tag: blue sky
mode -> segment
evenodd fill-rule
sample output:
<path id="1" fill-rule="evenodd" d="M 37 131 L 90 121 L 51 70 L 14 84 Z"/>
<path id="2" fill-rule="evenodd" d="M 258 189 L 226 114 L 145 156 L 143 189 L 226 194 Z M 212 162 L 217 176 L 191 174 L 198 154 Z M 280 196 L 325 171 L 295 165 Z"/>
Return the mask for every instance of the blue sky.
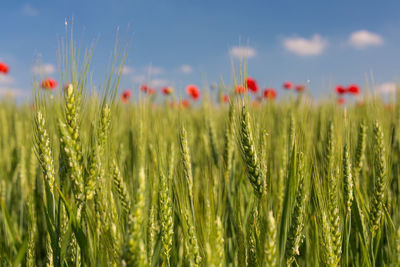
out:
<path id="1" fill-rule="evenodd" d="M 359 83 L 365 91 L 365 79 L 373 74 L 375 85 L 381 90 L 390 91 L 400 75 L 400 17 L 398 13 L 400 2 L 395 1 L 207 1 L 178 0 L 174 1 L 148 0 L 134 1 L 129 0 L 109 1 L 6 1 L 1 2 L 0 15 L 3 24 L 0 28 L 0 60 L 10 65 L 10 75 L 0 77 L 0 96 L 9 91 L 22 98 L 31 96 L 32 64 L 40 54 L 48 76 L 57 77 L 57 49 L 60 38 L 65 36 L 64 20 L 74 18 L 74 30 L 84 46 L 97 39 L 92 70 L 95 78 L 103 75 L 114 45 L 117 26 L 122 36 L 133 37 L 121 89 L 136 87 L 151 75 L 151 84 L 155 86 L 172 85 L 179 89 L 190 83 L 201 85 L 217 82 L 222 77 L 227 85 L 232 83 L 231 57 L 236 63 L 243 54 L 248 55 L 248 75 L 256 78 L 261 86 L 280 88 L 283 81 L 290 80 L 296 83 L 309 83 L 311 94 L 317 98 L 330 94 L 329 85 Z M 95 80 L 99 85 L 103 79 Z"/>

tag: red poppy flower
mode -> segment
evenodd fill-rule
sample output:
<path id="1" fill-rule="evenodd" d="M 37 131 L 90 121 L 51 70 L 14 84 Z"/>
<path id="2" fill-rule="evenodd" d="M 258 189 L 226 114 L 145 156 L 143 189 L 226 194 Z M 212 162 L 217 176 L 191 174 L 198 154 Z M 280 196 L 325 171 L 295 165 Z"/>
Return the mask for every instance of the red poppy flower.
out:
<path id="1" fill-rule="evenodd" d="M 289 81 L 286 81 L 285 83 L 284 81 L 283 88 L 289 90 L 293 88 L 293 83 Z"/>
<path id="2" fill-rule="evenodd" d="M 0 62 L 0 73 L 8 74 L 7 73 L 9 72 L 9 68 L 8 65 L 4 64 L 6 63 Z"/>
<path id="3" fill-rule="evenodd" d="M 155 93 L 155 89 L 151 88 L 150 87 L 147 91 L 147 94 L 152 95 L 156 94 Z"/>
<path id="4" fill-rule="evenodd" d="M 335 90 L 337 91 L 335 92 L 341 95 L 346 93 L 347 91 L 348 90 L 343 87 L 344 86 L 338 85 Z"/>
<path id="5" fill-rule="evenodd" d="M 187 100 L 185 99 L 181 101 L 181 106 L 184 108 L 186 108 L 190 107 L 190 102 Z"/>
<path id="6" fill-rule="evenodd" d="M 236 88 L 235 92 L 239 94 L 246 93 L 247 90 L 245 86 L 239 85 L 237 85 Z"/>
<path id="7" fill-rule="evenodd" d="M 264 98 L 273 100 L 274 99 L 275 99 L 277 95 L 276 91 L 272 88 L 267 88 L 269 89 L 265 89 L 264 92 Z"/>
<path id="8" fill-rule="evenodd" d="M 41 84 L 41 88 L 44 89 L 54 90 L 57 85 L 57 83 L 54 79 L 50 78 L 43 80 Z"/>
<path id="9" fill-rule="evenodd" d="M 246 85 L 249 90 L 254 93 L 257 93 L 258 89 L 258 86 L 256 80 L 252 78 L 248 77 L 246 80 Z"/>
<path id="10" fill-rule="evenodd" d="M 190 96 L 191 96 L 193 100 L 197 100 L 200 96 L 200 92 L 198 88 L 196 87 L 198 86 L 192 85 L 188 85 L 186 88 L 186 93 Z"/>
<path id="11" fill-rule="evenodd" d="M 338 98 L 337 101 L 338 104 L 343 105 L 345 104 L 345 99 L 343 98 Z"/>
<path id="12" fill-rule="evenodd" d="M 149 89 L 147 85 L 144 84 L 140 86 L 140 90 L 145 93 L 147 93 Z"/>
<path id="13" fill-rule="evenodd" d="M 351 84 L 347 89 L 347 91 L 353 94 L 357 95 L 361 92 L 360 91 L 359 87 L 355 84 Z"/>
<path id="14" fill-rule="evenodd" d="M 225 103 L 229 102 L 229 96 L 228 95 L 224 95 L 223 98 L 223 102 Z"/>
<path id="15" fill-rule="evenodd" d="M 130 89 L 126 89 L 122 94 L 121 96 L 121 100 L 123 103 L 127 103 L 129 100 L 131 96 L 131 91 Z"/>
<path id="16" fill-rule="evenodd" d="M 161 88 L 163 89 L 161 90 L 164 95 L 171 95 L 169 94 L 173 93 L 173 88 L 169 87 L 163 87 L 165 88 Z"/>
<path id="17" fill-rule="evenodd" d="M 300 93 L 301 92 L 305 91 L 306 90 L 306 86 L 304 85 L 303 85 L 299 84 L 301 85 L 296 85 L 295 90 Z"/>

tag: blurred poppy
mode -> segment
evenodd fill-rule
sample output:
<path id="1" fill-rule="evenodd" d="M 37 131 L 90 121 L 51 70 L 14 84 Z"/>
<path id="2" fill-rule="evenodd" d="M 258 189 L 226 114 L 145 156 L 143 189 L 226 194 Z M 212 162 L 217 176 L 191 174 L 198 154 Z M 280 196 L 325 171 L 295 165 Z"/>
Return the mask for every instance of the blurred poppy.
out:
<path id="1" fill-rule="evenodd" d="M 246 85 L 249 90 L 254 93 L 257 93 L 258 89 L 258 86 L 256 80 L 252 78 L 248 77 L 246 80 Z"/>
<path id="2" fill-rule="evenodd" d="M 345 104 L 345 99 L 343 98 L 338 98 L 337 101 L 338 104 L 343 105 Z"/>
<path id="3" fill-rule="evenodd" d="M 197 100 L 200 96 L 200 92 L 198 88 L 196 87 L 198 86 L 192 85 L 188 85 L 186 88 L 186 92 L 193 100 Z"/>
<path id="4" fill-rule="evenodd" d="M 8 65 L 4 64 L 6 63 L 0 62 L 0 73 L 8 74 L 7 73 L 9 72 L 9 68 Z"/>
<path id="5" fill-rule="evenodd" d="M 131 90 L 128 89 L 124 91 L 121 96 L 121 100 L 123 103 L 127 103 L 129 100 L 131 96 Z"/>
<path id="6" fill-rule="evenodd" d="M 44 80 L 43 80 L 41 84 L 41 88 L 44 89 L 54 90 L 57 85 L 57 83 L 53 78 L 49 78 Z"/>
<path id="7" fill-rule="evenodd" d="M 359 87 L 355 84 L 351 84 L 347 89 L 347 91 L 353 94 L 357 95 L 361 92 L 360 91 Z"/>
<path id="8" fill-rule="evenodd" d="M 148 86 L 144 84 L 140 86 L 140 90 L 145 93 L 147 93 L 149 88 L 148 87 Z"/>
<path id="9" fill-rule="evenodd" d="M 147 94 L 152 95 L 156 94 L 155 93 L 155 89 L 151 88 L 148 88 L 147 93 Z"/>
<path id="10" fill-rule="evenodd" d="M 285 83 L 284 81 L 283 88 L 289 90 L 293 88 L 293 83 L 289 81 L 286 81 Z"/>
<path id="11" fill-rule="evenodd" d="M 343 87 L 344 86 L 339 85 L 337 85 L 335 91 L 336 89 L 336 93 L 341 94 L 339 95 L 344 94 L 348 91 Z"/>
<path id="12" fill-rule="evenodd" d="M 161 90 L 164 95 L 169 95 L 173 93 L 173 88 L 169 87 L 163 87 L 165 88 L 161 88 L 163 89 Z"/>
<path id="13" fill-rule="evenodd" d="M 247 90 L 245 86 L 239 85 L 237 85 L 235 91 L 235 92 L 240 94 L 245 93 L 246 93 Z"/>
<path id="14" fill-rule="evenodd" d="M 225 103 L 229 102 L 229 96 L 228 95 L 224 95 L 223 98 L 223 102 Z"/>
<path id="15" fill-rule="evenodd" d="M 267 88 L 269 89 L 265 89 L 263 95 L 264 93 L 264 98 L 267 99 L 271 99 L 271 100 L 275 99 L 277 95 L 276 91 L 272 88 Z"/>
<path id="16" fill-rule="evenodd" d="M 187 100 L 185 99 L 181 101 L 181 106 L 184 108 L 186 108 L 190 107 L 190 102 Z"/>
<path id="17" fill-rule="evenodd" d="M 301 92 L 305 91 L 306 90 L 306 86 L 301 84 L 300 85 L 296 85 L 295 90 L 300 93 Z"/>

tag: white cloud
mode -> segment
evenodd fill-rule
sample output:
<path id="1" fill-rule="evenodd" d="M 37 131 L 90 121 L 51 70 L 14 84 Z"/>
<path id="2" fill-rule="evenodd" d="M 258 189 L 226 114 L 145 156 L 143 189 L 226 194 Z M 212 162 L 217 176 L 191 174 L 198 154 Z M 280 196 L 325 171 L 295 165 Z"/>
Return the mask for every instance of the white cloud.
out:
<path id="1" fill-rule="evenodd" d="M 150 74 L 148 75 L 159 75 L 164 73 L 164 69 L 160 67 L 153 66 L 149 65 L 151 66 L 146 67 L 146 72 Z"/>
<path id="2" fill-rule="evenodd" d="M 14 97 L 25 96 L 29 96 L 30 92 L 16 88 L 4 87 L 0 87 L 0 96 L 9 96 Z"/>
<path id="3" fill-rule="evenodd" d="M 163 86 L 167 85 L 169 81 L 158 77 L 156 77 L 165 73 L 165 69 L 161 67 L 157 66 L 152 66 L 151 64 L 137 69 L 129 68 L 129 69 L 128 73 L 134 73 L 132 74 L 134 75 L 130 76 L 132 83 L 137 84 L 143 84 L 145 83 L 152 87 L 156 87 Z"/>
<path id="4" fill-rule="evenodd" d="M 256 53 L 256 51 L 254 48 L 247 46 L 235 46 L 230 49 L 229 54 L 234 57 L 242 59 L 243 58 L 251 58 L 255 57 Z"/>
<path id="5" fill-rule="evenodd" d="M 1 75 L 0 73 L 0 83 L 1 85 L 12 84 L 15 82 L 14 78 L 8 75 Z"/>
<path id="6" fill-rule="evenodd" d="M 316 35 L 313 35 L 311 39 L 308 39 L 300 37 L 288 38 L 284 40 L 283 44 L 286 49 L 291 52 L 298 55 L 303 56 L 316 56 L 322 54 L 326 48 L 328 44 L 328 42 L 319 35 L 315 34 Z"/>
<path id="7" fill-rule="evenodd" d="M 37 74 L 48 74 L 46 75 L 52 74 L 54 73 L 56 69 L 54 65 L 52 64 L 45 64 L 37 66 L 36 66 L 32 68 L 32 71 Z"/>
<path id="8" fill-rule="evenodd" d="M 375 87 L 375 90 L 383 94 L 388 94 L 395 93 L 397 89 L 397 87 L 396 83 L 390 82 L 386 82 L 388 83 L 384 83 Z"/>
<path id="9" fill-rule="evenodd" d="M 39 11 L 35 8 L 29 4 L 28 3 L 24 5 L 22 9 L 22 13 L 28 16 L 37 16 L 39 13 Z"/>
<path id="10" fill-rule="evenodd" d="M 142 83 L 146 80 L 146 76 L 144 75 L 136 75 L 132 77 L 132 82 L 135 83 Z"/>
<path id="11" fill-rule="evenodd" d="M 155 79 L 150 81 L 150 86 L 153 87 L 158 87 L 167 86 L 169 82 L 168 80 L 164 79 Z"/>
<path id="12" fill-rule="evenodd" d="M 132 73 L 134 72 L 134 68 L 129 66 L 123 66 L 122 69 L 122 73 L 123 75 L 127 75 Z"/>
<path id="13" fill-rule="evenodd" d="M 349 38 L 349 44 L 354 47 L 358 49 L 361 49 L 370 46 L 378 46 L 383 44 L 384 43 L 383 38 L 379 35 L 375 33 L 370 32 L 366 30 L 361 30 L 352 33 Z"/>
<path id="14" fill-rule="evenodd" d="M 185 64 L 180 67 L 180 72 L 181 72 L 185 74 L 189 74 L 193 72 L 193 68 L 189 65 L 187 64 Z"/>

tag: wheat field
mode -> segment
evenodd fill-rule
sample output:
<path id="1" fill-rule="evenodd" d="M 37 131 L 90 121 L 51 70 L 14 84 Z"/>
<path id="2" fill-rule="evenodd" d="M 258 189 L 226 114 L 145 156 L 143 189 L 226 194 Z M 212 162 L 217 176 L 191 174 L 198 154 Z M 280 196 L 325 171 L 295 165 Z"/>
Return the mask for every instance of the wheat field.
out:
<path id="1" fill-rule="evenodd" d="M 400 266 L 400 218 L 399 214 L 400 182 L 400 104 L 395 98 L 389 105 L 378 97 L 365 99 L 363 105 L 338 105 L 334 100 L 313 102 L 306 96 L 280 101 L 269 101 L 259 106 L 252 106 L 247 94 L 235 94 L 230 87 L 221 88 L 230 94 L 229 104 L 215 103 L 212 96 L 203 98 L 200 104 L 187 108 L 171 108 L 167 102 L 154 105 L 150 96 L 141 95 L 138 102 L 122 103 L 117 95 L 125 52 L 117 52 L 101 92 L 96 94 L 89 90 L 91 50 L 81 58 L 69 42 L 59 50 L 61 86 L 54 95 L 44 91 L 33 81 L 33 104 L 19 104 L 6 100 L 0 102 L 0 257 L 2 266 L 394 266 Z M 242 73 L 236 80 L 244 79 Z"/>

